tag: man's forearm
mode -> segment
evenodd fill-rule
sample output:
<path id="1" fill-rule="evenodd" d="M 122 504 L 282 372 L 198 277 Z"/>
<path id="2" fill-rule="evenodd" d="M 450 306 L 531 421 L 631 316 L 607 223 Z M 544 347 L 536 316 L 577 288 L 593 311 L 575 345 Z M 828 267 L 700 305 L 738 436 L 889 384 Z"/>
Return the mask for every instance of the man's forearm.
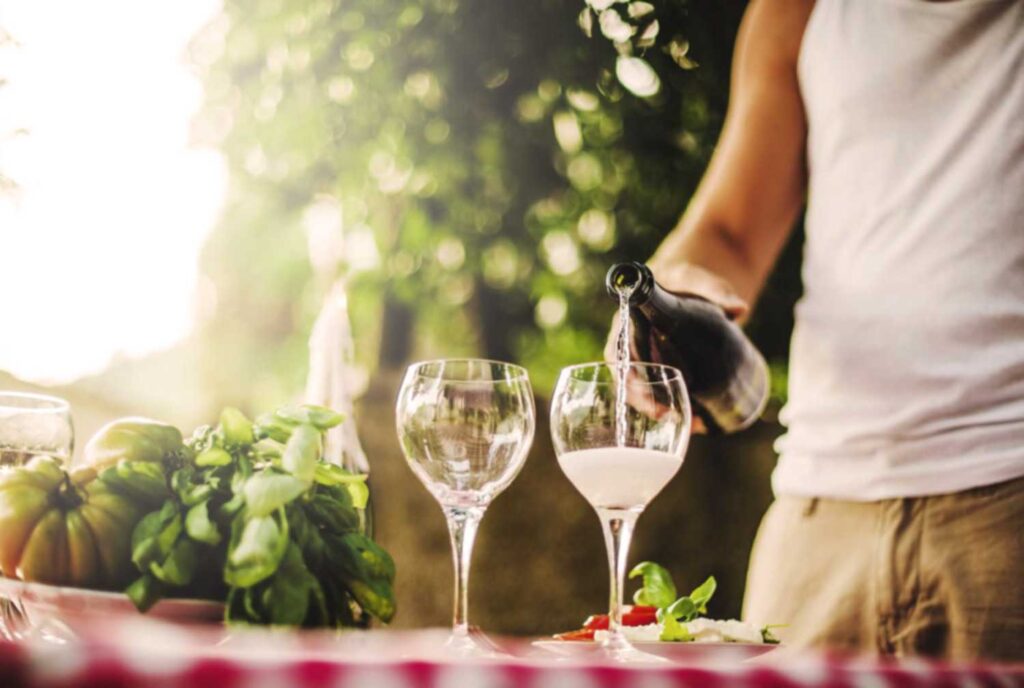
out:
<path id="1" fill-rule="evenodd" d="M 708 222 L 696 226 L 684 220 L 669 234 L 649 261 L 655 275 L 668 289 L 681 290 L 694 289 L 702 295 L 719 302 L 725 299 L 738 298 L 746 304 L 754 304 L 771 264 L 765 265 L 749 255 L 742 241 L 720 225 Z M 695 266 L 719 279 L 721 283 L 708 286 L 702 284 L 692 285 L 686 284 L 686 280 L 695 280 L 694 271 L 683 269 L 683 266 Z M 720 291 L 733 293 L 716 293 Z"/>

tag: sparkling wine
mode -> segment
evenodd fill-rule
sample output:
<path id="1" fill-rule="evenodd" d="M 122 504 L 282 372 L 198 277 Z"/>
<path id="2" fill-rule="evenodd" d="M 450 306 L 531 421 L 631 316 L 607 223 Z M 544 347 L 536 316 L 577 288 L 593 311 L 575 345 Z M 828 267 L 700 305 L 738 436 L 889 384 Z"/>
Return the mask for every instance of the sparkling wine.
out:
<path id="1" fill-rule="evenodd" d="M 601 509 L 640 511 L 662 490 L 683 464 L 683 457 L 665 452 L 635 447 L 599 447 L 568 452 L 560 455 L 558 459 L 561 469 L 577 489 L 592 506 Z"/>
<path id="2" fill-rule="evenodd" d="M 607 273 L 606 284 L 609 294 L 621 301 L 626 295 L 633 328 L 627 333 L 634 353 L 640 360 L 673 366 L 682 372 L 696 412 L 710 432 L 728 433 L 748 427 L 760 416 L 768 399 L 769 377 L 764 359 L 738 326 L 726 316 L 720 307 L 696 295 L 670 292 L 657 285 L 648 266 L 635 262 L 614 265 Z"/>

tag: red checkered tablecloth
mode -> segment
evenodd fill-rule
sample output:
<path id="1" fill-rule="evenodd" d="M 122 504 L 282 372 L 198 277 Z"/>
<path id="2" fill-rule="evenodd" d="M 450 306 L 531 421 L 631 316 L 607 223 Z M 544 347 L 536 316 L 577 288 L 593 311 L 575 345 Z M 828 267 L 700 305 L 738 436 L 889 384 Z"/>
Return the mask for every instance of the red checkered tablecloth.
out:
<path id="1" fill-rule="evenodd" d="M 512 641 L 506 646 L 513 654 L 505 659 L 481 661 L 455 660 L 436 652 L 443 634 L 435 632 L 374 632 L 337 635 L 290 632 L 252 631 L 227 634 L 148 623 L 130 623 L 106 627 L 77 640 L 52 638 L 0 643 L 0 688 L 131 688 L 138 686 L 165 688 L 574 688 L 752 688 L 826 686 L 830 688 L 913 688 L 931 686 L 946 688 L 1024 688 L 1024 665 L 953 665 L 914 660 L 889 660 L 786 653 L 784 648 L 752 661 L 727 661 L 713 656 L 655 666 L 625 667 L 606 664 L 587 657 L 563 659 L 538 651 L 526 642 Z"/>

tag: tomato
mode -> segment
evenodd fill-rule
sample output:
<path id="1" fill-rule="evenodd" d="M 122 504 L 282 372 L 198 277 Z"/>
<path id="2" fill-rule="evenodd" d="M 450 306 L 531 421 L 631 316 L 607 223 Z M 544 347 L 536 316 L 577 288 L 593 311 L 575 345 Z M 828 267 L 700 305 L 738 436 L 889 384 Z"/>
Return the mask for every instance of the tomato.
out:
<path id="1" fill-rule="evenodd" d="M 557 634 L 554 636 L 557 640 L 568 641 L 593 641 L 595 632 L 593 629 L 582 629 L 580 630 L 573 631 Z"/>
<path id="2" fill-rule="evenodd" d="M 650 607 L 635 607 L 630 611 L 623 613 L 622 622 L 624 626 L 643 626 L 652 624 L 657 622 L 656 612 L 656 608 Z"/>
<path id="3" fill-rule="evenodd" d="M 87 467 L 68 474 L 54 458 L 37 456 L 24 466 L 0 471 L 0 573 L 6 576 L 56 585 L 113 589 L 121 588 L 135 574 L 131 559 L 131 536 L 134 527 L 143 514 L 153 508 L 153 501 L 138 496 L 144 492 L 131 492 L 116 488 Z"/>
<path id="4" fill-rule="evenodd" d="M 166 456 L 183 448 L 182 434 L 177 428 L 168 424 L 143 418 L 123 418 L 112 422 L 100 429 L 90 440 L 84 450 L 85 465 L 91 466 L 98 471 L 124 461 L 161 462 Z"/>

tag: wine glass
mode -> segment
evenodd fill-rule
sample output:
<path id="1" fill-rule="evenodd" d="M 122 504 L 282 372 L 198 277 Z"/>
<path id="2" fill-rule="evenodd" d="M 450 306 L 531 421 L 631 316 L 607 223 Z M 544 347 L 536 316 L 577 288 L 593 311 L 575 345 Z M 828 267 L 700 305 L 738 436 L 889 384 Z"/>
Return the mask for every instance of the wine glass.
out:
<path id="1" fill-rule="evenodd" d="M 402 450 L 412 470 L 441 505 L 450 532 L 455 575 L 452 634 L 447 646 L 460 655 L 490 655 L 470 638 L 467 618 L 469 574 L 473 544 L 480 521 L 492 500 L 508 486 L 520 471 L 532 441 L 535 427 L 535 408 L 532 390 L 526 370 L 516 365 L 479 359 L 454 359 L 417 363 L 408 368 L 397 401 L 396 424 Z"/>
<path id="2" fill-rule="evenodd" d="M 69 402 L 59 398 L 37 394 L 2 391 L 0 395 L 0 470 L 6 470 L 26 464 L 35 455 L 47 455 L 59 459 L 66 465 L 70 462 L 75 440 Z M 0 636 L 10 640 L 17 640 L 28 636 L 34 631 L 41 630 L 33 628 L 19 599 L 0 596 Z"/>
<path id="3" fill-rule="evenodd" d="M 0 391 L 0 467 L 23 465 L 35 455 L 49 455 L 67 464 L 71 458 L 74 442 L 74 431 L 68 402 L 60 398 L 38 394 Z"/>
<path id="4" fill-rule="evenodd" d="M 609 630 L 603 648 L 616 661 L 653 661 L 651 657 L 634 649 L 622 633 L 623 586 L 629 547 L 636 520 L 650 501 L 660 492 L 681 467 L 690 436 L 691 410 L 682 374 L 677 369 L 663 365 L 644 363 L 614 364 L 595 363 L 572 366 L 562 370 L 552 398 L 551 432 L 560 467 L 576 488 L 595 509 L 601 521 L 608 552 L 610 579 Z"/>

